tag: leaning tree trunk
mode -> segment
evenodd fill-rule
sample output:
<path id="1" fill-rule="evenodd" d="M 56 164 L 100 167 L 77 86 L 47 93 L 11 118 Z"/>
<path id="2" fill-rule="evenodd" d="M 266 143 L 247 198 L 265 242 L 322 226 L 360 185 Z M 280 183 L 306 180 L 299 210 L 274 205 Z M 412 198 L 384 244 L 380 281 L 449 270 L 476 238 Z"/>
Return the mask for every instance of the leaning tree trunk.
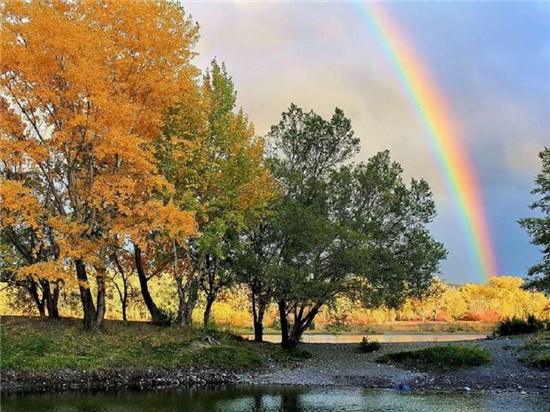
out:
<path id="1" fill-rule="evenodd" d="M 37 288 L 36 283 L 31 277 L 28 277 L 28 286 L 26 286 L 26 290 L 27 289 L 39 312 L 39 316 L 42 318 L 46 318 L 46 312 L 44 302 L 40 299 Z"/>
<path id="2" fill-rule="evenodd" d="M 206 299 L 206 303 L 203 318 L 203 324 L 205 328 L 210 324 L 211 310 L 216 296 L 214 295 L 207 295 Z"/>
<path id="3" fill-rule="evenodd" d="M 91 291 L 89 285 L 85 264 L 80 258 L 75 261 L 76 268 L 76 272 L 79 285 L 80 294 L 83 310 L 83 321 L 85 329 L 92 329 L 93 324 L 95 316 L 95 308 Z"/>
<path id="4" fill-rule="evenodd" d="M 148 280 L 143 265 L 140 246 L 134 245 L 134 255 L 136 270 L 138 274 L 138 278 L 140 283 L 140 287 L 145 304 L 150 314 L 153 324 L 165 326 L 169 324 L 169 320 L 165 314 L 160 310 L 154 302 L 149 290 L 148 285 Z"/>
<path id="5" fill-rule="evenodd" d="M 313 320 L 318 313 L 322 305 L 318 303 L 305 315 L 303 309 L 299 311 L 299 316 L 296 317 L 292 329 L 290 333 L 290 339 L 291 343 L 295 346 L 299 344 L 301 340 L 303 334 L 310 326 Z"/>

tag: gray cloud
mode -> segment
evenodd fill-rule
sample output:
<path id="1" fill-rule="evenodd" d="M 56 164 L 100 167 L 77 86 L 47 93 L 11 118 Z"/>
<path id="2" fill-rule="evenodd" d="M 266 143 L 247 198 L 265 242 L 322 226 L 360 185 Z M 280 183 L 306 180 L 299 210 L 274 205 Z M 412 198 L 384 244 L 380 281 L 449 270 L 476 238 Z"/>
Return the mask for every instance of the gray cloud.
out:
<path id="1" fill-rule="evenodd" d="M 449 259 L 444 265 L 445 274 L 453 281 L 477 281 L 469 243 L 428 138 L 415 110 L 386 58 L 361 19 L 350 5 L 334 3 L 189 3 L 186 8 L 201 25 L 198 66 L 205 69 L 213 56 L 225 62 L 236 83 L 239 103 L 250 116 L 258 134 L 265 135 L 291 102 L 329 117 L 336 106 L 342 108 L 351 119 L 357 136 L 361 138 L 362 150 L 355 161 L 363 161 L 379 150 L 390 149 L 392 156 L 404 166 L 406 175 L 427 178 L 434 192 L 440 216 L 433 226 L 434 235 L 446 243 L 450 251 Z M 489 217 L 499 253 L 503 256 L 504 272 L 517 274 L 533 260 L 533 252 L 523 236 L 504 242 L 496 238 L 501 234 L 518 232 L 515 215 L 525 212 L 533 177 L 539 168 L 537 153 L 545 143 L 550 144 L 549 103 L 550 83 L 544 87 L 544 64 L 548 70 L 545 80 L 550 80 L 550 55 L 547 40 L 527 48 L 537 36 L 536 30 L 529 28 L 526 39 L 520 38 L 523 32 L 513 32 L 508 39 L 503 34 L 515 19 L 516 8 L 504 11 L 501 20 L 492 17 L 497 8 L 453 5 L 446 9 L 441 5 L 423 4 L 420 8 L 392 4 L 391 9 L 400 12 L 397 17 L 405 17 L 403 28 L 412 31 L 419 47 L 447 96 L 462 131 L 461 139 L 468 149 L 483 186 L 483 195 L 489 208 L 496 209 Z M 505 188 L 514 186 L 514 196 L 525 193 L 525 199 L 512 198 Z M 462 9 L 471 20 L 457 18 Z"/>

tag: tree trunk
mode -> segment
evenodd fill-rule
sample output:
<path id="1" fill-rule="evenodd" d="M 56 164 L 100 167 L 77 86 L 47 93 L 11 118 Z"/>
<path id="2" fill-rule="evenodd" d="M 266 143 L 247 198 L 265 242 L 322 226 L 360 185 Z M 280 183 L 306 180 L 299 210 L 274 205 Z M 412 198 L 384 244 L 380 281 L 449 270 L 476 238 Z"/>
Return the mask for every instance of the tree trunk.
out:
<path id="1" fill-rule="evenodd" d="M 122 281 L 124 282 L 123 287 L 123 293 L 121 301 L 123 321 L 127 323 L 128 322 L 127 315 L 127 310 L 128 292 L 128 288 L 126 278 Z"/>
<path id="2" fill-rule="evenodd" d="M 177 277 L 176 282 L 177 286 L 179 303 L 178 308 L 178 314 L 176 322 L 180 326 L 192 326 L 193 323 L 192 316 L 196 303 L 198 297 L 199 283 L 197 279 L 188 280 L 184 283 L 183 277 Z"/>
<path id="3" fill-rule="evenodd" d="M 148 280 L 144 270 L 143 265 L 140 246 L 134 245 L 134 255 L 136 267 L 140 284 L 142 295 L 147 308 L 151 316 L 152 323 L 165 326 L 169 324 L 169 320 L 166 315 L 162 313 L 154 302 L 149 290 L 148 285 Z"/>
<path id="4" fill-rule="evenodd" d="M 89 285 L 85 264 L 80 258 L 75 261 L 77 278 L 78 280 L 80 293 L 83 310 L 83 322 L 86 329 L 90 329 L 92 328 L 95 316 L 95 308 L 91 291 Z"/>
<path id="5" fill-rule="evenodd" d="M 205 328 L 209 326 L 210 321 L 211 313 L 212 306 L 215 300 L 215 295 L 207 295 L 206 300 L 206 304 L 203 319 L 203 323 Z"/>
<path id="6" fill-rule="evenodd" d="M 318 313 L 322 304 L 316 304 L 307 314 L 306 316 L 303 316 L 303 311 L 299 312 L 301 316 L 297 317 L 290 333 L 290 337 L 291 345 L 295 346 L 299 344 L 304 332 L 308 329 L 312 322 L 314 318 Z"/>
<path id="7" fill-rule="evenodd" d="M 47 314 L 50 319 L 56 319 L 59 317 L 57 305 L 59 289 L 58 284 L 54 285 L 53 291 L 52 293 L 51 283 L 47 280 L 41 278 L 40 282 L 43 293 L 45 299 Z"/>
<path id="8" fill-rule="evenodd" d="M 59 318 L 59 305 L 58 307 L 59 302 L 59 298 L 60 288 L 59 282 L 60 281 L 56 282 L 53 288 L 52 303 L 52 313 L 50 313 L 50 317 L 57 319 Z"/>
<path id="9" fill-rule="evenodd" d="M 254 342 L 263 342 L 263 321 L 266 305 L 260 298 L 256 304 L 254 296 L 252 297 L 253 315 L 254 337 Z"/>
<path id="10" fill-rule="evenodd" d="M 291 342 L 289 335 L 289 328 L 287 316 L 286 311 L 286 302 L 282 300 L 278 303 L 280 321 L 281 327 L 281 344 L 283 349 L 290 349 L 294 347 L 293 342 Z"/>
<path id="11" fill-rule="evenodd" d="M 104 269 L 100 269 L 102 270 L 98 270 L 98 276 L 96 277 L 97 289 L 97 310 L 95 315 L 94 328 L 99 330 L 102 326 L 105 315 L 106 309 L 106 305 L 105 300 L 106 296 L 105 281 L 105 273 Z"/>
<path id="12" fill-rule="evenodd" d="M 38 292 L 35 281 L 31 278 L 29 276 L 28 281 L 28 286 L 26 286 L 26 288 L 34 301 L 39 312 L 39 316 L 42 318 L 46 318 L 46 313 L 44 304 L 41 300 L 38 294 Z"/>

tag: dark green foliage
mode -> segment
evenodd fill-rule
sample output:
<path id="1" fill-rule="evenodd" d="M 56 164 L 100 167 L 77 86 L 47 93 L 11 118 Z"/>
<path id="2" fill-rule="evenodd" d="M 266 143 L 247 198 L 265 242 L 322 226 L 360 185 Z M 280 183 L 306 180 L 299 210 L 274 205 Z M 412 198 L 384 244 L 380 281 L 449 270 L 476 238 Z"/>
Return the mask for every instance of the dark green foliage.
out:
<path id="1" fill-rule="evenodd" d="M 277 302 L 280 315 L 283 347 L 296 345 L 323 305 L 330 303 L 340 294 L 345 294 L 370 306 L 399 306 L 406 298 L 419 296 L 429 289 L 440 262 L 447 255 L 443 246 L 432 238 L 426 226 L 435 218 L 435 208 L 429 185 L 423 180 L 412 180 L 409 185 L 403 181 L 403 170 L 397 162 L 392 161 L 387 151 L 376 154 L 365 163 L 344 165 L 359 149 L 359 139 L 354 136 L 350 120 L 337 108 L 330 119 L 324 119 L 313 112 L 306 112 L 292 104 L 268 136 L 268 163 L 280 189 L 280 196 L 273 205 L 269 220 L 264 226 L 261 239 L 254 233 L 245 240 L 244 261 L 262 263 L 262 285 L 269 287 L 271 297 Z"/>
<path id="2" fill-rule="evenodd" d="M 505 319 L 499 322 L 495 327 L 494 334 L 498 336 L 507 336 L 523 334 L 530 334 L 538 332 L 545 329 L 545 323 L 532 315 L 528 315 L 527 319 L 521 319 L 516 317 Z"/>
<path id="3" fill-rule="evenodd" d="M 380 349 L 382 347 L 381 346 L 380 342 L 376 341 L 370 341 L 367 337 L 363 337 L 362 340 L 359 345 L 359 350 L 364 353 L 369 353 L 374 352 Z"/>
<path id="4" fill-rule="evenodd" d="M 413 351 L 408 351 L 386 354 L 379 358 L 378 361 L 384 363 L 394 362 L 403 364 L 409 366 L 426 367 L 447 368 L 469 366 L 478 366 L 490 363 L 492 359 L 490 354 L 480 347 L 468 345 L 448 345 L 446 346 L 436 346 L 424 349 Z"/>
<path id="5" fill-rule="evenodd" d="M 529 208 L 540 211 L 540 217 L 535 217 L 520 219 L 519 224 L 526 229 L 532 239 L 531 243 L 540 247 L 543 254 L 542 261 L 529 268 L 528 273 L 530 279 L 526 284 L 526 288 L 542 291 L 550 295 L 550 148 L 546 148 L 538 154 L 542 161 L 542 170 L 537 176 L 535 181 L 536 187 L 530 192 L 540 198 L 531 204 Z"/>

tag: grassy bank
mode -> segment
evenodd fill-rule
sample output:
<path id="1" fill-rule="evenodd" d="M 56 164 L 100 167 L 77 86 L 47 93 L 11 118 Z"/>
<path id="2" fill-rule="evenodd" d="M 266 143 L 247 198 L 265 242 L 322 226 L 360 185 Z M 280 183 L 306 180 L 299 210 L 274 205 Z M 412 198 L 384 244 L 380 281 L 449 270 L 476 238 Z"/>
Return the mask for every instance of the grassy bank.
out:
<path id="1" fill-rule="evenodd" d="M 490 363 L 492 359 L 490 353 L 480 347 L 471 345 L 449 345 L 445 346 L 438 346 L 412 351 L 406 351 L 387 354 L 380 357 L 378 361 L 384 363 L 394 362 L 400 364 L 410 367 L 431 368 L 441 368 L 445 369 L 449 368 L 472 366 L 478 366 Z"/>
<path id="2" fill-rule="evenodd" d="M 213 332 L 208 334 L 214 339 L 205 339 L 205 332 L 196 329 L 162 328 L 141 322 L 132 322 L 128 324 L 118 321 L 107 321 L 103 330 L 98 333 L 87 332 L 82 329 L 80 320 L 70 319 L 62 319 L 54 321 L 30 317 L 3 317 L 1 327 L 1 348 L 0 365 L 2 370 L 26 371 L 57 370 L 68 368 L 79 370 L 94 370 L 124 368 L 170 368 L 207 367 L 231 370 L 236 370 L 259 366 L 268 358 L 281 359 L 285 357 L 277 346 L 268 344 L 259 345 L 241 340 L 233 335 L 223 332 Z"/>

